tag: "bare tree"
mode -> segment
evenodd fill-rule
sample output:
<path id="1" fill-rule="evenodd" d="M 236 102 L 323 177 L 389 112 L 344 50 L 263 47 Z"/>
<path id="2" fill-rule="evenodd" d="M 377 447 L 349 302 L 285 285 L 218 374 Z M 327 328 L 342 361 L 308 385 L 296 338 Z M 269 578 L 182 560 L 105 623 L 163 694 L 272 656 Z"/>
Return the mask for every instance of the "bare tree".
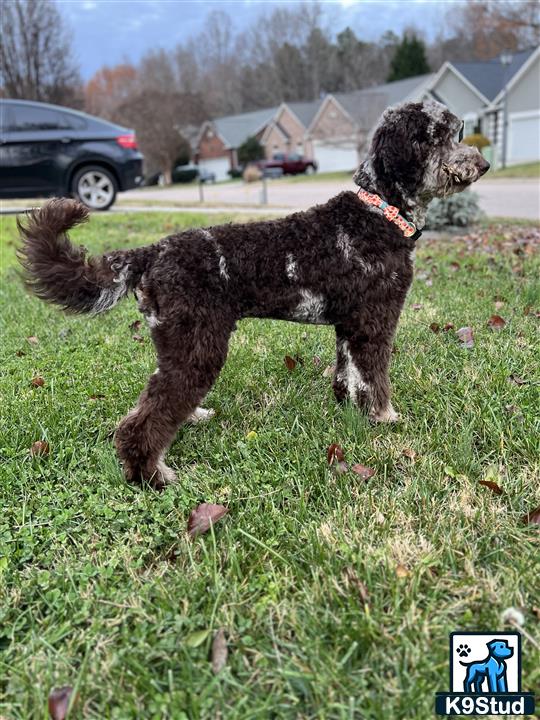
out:
<path id="1" fill-rule="evenodd" d="M 3 86 L 4 92 L 8 97 L 51 102 L 66 105 L 79 105 L 81 101 L 81 83 L 78 69 L 72 58 L 70 43 L 61 16 L 54 3 L 49 0 L 10 0 L 2 2 L 2 33 L 0 43 L 0 81 Z"/>
<path id="2" fill-rule="evenodd" d="M 180 155 L 190 155 L 189 140 L 193 133 L 208 116 L 199 96 L 171 91 L 154 90 L 146 88 L 124 100 L 116 110 L 115 120 L 134 128 L 147 165 L 148 173 L 159 171 L 163 173 L 166 183 L 171 183 L 171 171 L 174 163 Z"/>

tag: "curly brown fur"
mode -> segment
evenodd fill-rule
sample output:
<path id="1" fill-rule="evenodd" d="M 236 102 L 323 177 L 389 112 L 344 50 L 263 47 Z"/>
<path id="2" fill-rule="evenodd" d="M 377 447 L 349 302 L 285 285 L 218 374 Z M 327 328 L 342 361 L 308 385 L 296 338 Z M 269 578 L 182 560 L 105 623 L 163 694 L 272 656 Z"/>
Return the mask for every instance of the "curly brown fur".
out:
<path id="1" fill-rule="evenodd" d="M 32 289 L 38 296 L 78 312 L 99 312 L 112 306 L 133 287 L 142 313 L 146 316 L 156 348 L 158 366 L 135 407 L 118 426 L 115 443 L 129 481 L 148 481 L 157 489 L 174 479 L 174 472 L 164 464 L 164 455 L 181 423 L 205 414 L 198 406 L 212 386 L 226 360 L 229 338 L 240 318 L 257 317 L 335 326 L 337 358 L 333 386 L 337 401 L 349 399 L 377 421 L 392 421 L 398 418 L 390 402 L 389 363 L 394 333 L 413 274 L 414 241 L 408 238 L 377 209 L 362 203 L 354 192 L 344 192 L 324 204 L 279 220 L 192 229 L 166 238 L 147 248 L 113 253 L 87 261 L 83 251 L 74 249 L 65 236 L 66 230 L 87 216 L 74 201 L 54 201 L 31 215 L 28 224 L 20 227 L 25 241 L 20 255 Z M 466 148 L 453 141 L 461 123 L 443 105 L 411 103 L 387 110 L 374 135 L 369 156 L 355 175 L 356 183 L 402 209 L 420 226 L 431 198 L 455 192 L 477 179 L 489 166 L 474 148 Z"/>

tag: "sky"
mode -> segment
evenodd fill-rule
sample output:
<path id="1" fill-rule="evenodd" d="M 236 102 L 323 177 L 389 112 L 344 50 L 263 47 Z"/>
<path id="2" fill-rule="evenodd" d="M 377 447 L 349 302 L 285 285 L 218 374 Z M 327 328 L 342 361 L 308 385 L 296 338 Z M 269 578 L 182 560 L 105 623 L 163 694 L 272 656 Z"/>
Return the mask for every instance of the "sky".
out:
<path id="1" fill-rule="evenodd" d="M 114 65 L 126 60 L 136 62 L 148 50 L 160 47 L 169 49 L 197 34 L 202 29 L 206 16 L 214 9 L 224 10 L 230 15 L 239 30 L 251 24 L 257 16 L 279 5 L 291 7 L 305 0 L 177 0 L 59 0 L 57 4 L 68 25 L 73 41 L 73 48 L 84 80 L 88 80 L 102 65 Z M 399 35 L 405 26 L 416 25 L 430 40 L 441 29 L 446 9 L 460 0 L 328 0 L 321 2 L 326 22 L 334 35 L 349 25 L 362 40 L 377 40 L 385 30 L 392 30 Z"/>

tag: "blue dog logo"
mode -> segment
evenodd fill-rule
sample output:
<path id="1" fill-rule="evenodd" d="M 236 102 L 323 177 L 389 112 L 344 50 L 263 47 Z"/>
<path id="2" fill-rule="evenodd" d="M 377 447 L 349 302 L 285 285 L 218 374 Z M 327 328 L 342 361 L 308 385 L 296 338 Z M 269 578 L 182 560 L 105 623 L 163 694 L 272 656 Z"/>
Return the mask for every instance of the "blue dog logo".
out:
<path id="1" fill-rule="evenodd" d="M 512 657 L 514 651 L 508 644 L 507 640 L 495 639 L 487 643 L 488 655 L 483 661 L 466 662 L 459 660 L 460 664 L 467 667 L 463 684 L 464 693 L 482 693 L 482 686 L 487 679 L 487 692 L 492 693 L 508 692 L 506 659 Z M 457 652 L 460 657 L 468 655 L 467 645 L 458 647 Z"/>

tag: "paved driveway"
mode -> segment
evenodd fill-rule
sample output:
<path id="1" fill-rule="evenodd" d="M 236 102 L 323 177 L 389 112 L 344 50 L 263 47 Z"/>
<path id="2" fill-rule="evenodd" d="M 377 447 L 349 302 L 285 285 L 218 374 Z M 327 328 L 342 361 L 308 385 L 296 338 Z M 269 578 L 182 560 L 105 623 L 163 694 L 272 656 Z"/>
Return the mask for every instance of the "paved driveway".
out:
<path id="1" fill-rule="evenodd" d="M 540 183 L 538 179 L 508 180 L 493 180 L 485 179 L 474 185 L 474 189 L 479 195 L 482 209 L 490 216 L 500 216 L 520 218 L 540 219 Z M 267 182 L 268 202 L 270 207 L 292 210 L 304 209 L 318 203 L 322 203 L 342 190 L 353 187 L 352 183 L 337 181 L 323 181 L 289 182 L 281 179 Z M 204 201 L 225 209 L 229 206 L 260 206 L 262 189 L 261 183 L 245 184 L 238 182 L 204 186 Z M 144 188 L 121 194 L 119 203 L 143 205 L 147 202 L 174 203 L 188 204 L 195 207 L 199 204 L 199 191 L 197 186 L 177 186 L 165 188 Z"/>

